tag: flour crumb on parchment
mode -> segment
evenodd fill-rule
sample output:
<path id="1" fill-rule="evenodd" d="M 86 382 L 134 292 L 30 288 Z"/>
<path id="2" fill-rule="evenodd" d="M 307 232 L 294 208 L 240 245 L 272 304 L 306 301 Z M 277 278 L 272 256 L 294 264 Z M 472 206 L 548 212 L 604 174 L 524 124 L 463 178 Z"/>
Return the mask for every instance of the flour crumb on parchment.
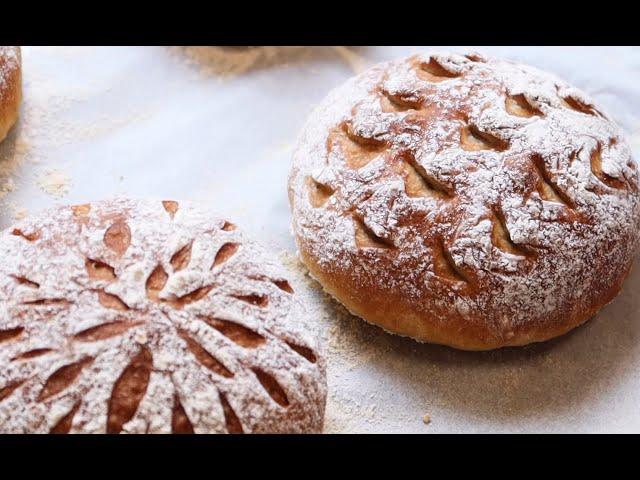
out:
<path id="1" fill-rule="evenodd" d="M 71 183 L 70 176 L 65 172 L 58 169 L 52 169 L 48 170 L 38 177 L 38 184 L 41 190 L 54 198 L 59 199 L 63 197 L 68 193 Z"/>

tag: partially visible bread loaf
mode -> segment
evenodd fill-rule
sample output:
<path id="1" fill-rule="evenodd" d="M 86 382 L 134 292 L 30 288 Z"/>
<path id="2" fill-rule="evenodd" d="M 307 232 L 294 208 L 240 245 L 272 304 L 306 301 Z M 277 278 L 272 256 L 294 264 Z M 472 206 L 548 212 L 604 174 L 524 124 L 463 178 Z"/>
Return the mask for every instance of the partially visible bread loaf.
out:
<path id="1" fill-rule="evenodd" d="M 0 46 L 0 141 L 4 140 L 8 132 L 15 123 L 18 117 L 19 108 L 22 98 L 21 54 L 20 47 L 8 46 Z"/>
<path id="2" fill-rule="evenodd" d="M 588 319 L 617 294 L 630 269 L 639 242 L 640 204 L 637 167 L 621 129 L 587 95 L 556 77 L 527 66 L 477 55 L 434 54 L 419 55 L 375 66 L 332 92 L 310 116 L 296 149 L 289 184 L 294 230 L 301 256 L 315 278 L 353 313 L 390 331 L 424 341 L 477 350 L 542 341 L 564 333 Z"/>

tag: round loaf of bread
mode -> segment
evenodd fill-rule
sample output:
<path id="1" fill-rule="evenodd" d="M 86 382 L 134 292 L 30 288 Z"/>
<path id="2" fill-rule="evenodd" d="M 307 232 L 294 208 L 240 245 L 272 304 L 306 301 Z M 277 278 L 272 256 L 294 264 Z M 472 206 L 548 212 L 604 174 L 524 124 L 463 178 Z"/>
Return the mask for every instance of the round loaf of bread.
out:
<path id="1" fill-rule="evenodd" d="M 317 107 L 304 128 L 296 148 L 288 186 L 293 215 L 293 228 L 302 260 L 322 286 L 354 314 L 395 333 L 463 349 L 478 350 L 538 342 L 561 335 L 588 319 L 619 292 L 637 250 L 640 220 L 637 168 L 621 129 L 587 95 L 554 76 L 527 66 L 476 55 L 430 54 L 377 65 L 336 89 Z"/>
<path id="2" fill-rule="evenodd" d="M 23 221 L 0 234 L 0 394 L 0 433 L 314 433 L 322 430 L 326 393 L 325 367 L 304 308 L 281 267 L 231 223 L 181 203 L 119 199 L 72 207 L 59 207 Z"/>
<path id="3" fill-rule="evenodd" d="M 8 132 L 15 123 L 17 119 L 22 96 L 21 56 L 20 47 L 10 46 L 0 46 L 0 141 L 4 140 Z"/>

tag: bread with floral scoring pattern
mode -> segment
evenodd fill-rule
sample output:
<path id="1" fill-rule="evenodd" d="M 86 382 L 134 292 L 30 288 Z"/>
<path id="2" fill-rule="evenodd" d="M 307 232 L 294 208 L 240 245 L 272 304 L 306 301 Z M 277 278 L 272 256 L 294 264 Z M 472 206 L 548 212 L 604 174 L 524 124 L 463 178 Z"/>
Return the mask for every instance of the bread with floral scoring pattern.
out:
<path id="1" fill-rule="evenodd" d="M 325 366 L 304 306 L 280 265 L 230 222 L 184 202 L 118 199 L 71 207 L 57 207 L 22 221 L 0 234 L 0 405 L 0 433 L 314 433 L 322 430 L 326 393 Z"/>

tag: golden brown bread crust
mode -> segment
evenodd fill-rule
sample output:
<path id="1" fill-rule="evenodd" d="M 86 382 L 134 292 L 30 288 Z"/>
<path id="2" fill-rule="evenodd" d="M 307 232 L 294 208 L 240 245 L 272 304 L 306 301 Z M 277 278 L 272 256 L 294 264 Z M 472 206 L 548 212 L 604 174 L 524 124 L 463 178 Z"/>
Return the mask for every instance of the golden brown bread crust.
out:
<path id="1" fill-rule="evenodd" d="M 465 350 L 487 350 L 510 346 L 520 346 L 548 340 L 564 334 L 588 320 L 619 293 L 624 280 L 628 275 L 630 266 L 608 290 L 592 296 L 593 305 L 580 307 L 568 315 L 559 313 L 545 324 L 524 325 L 516 328 L 511 338 L 497 337 L 494 331 L 489 328 L 483 317 L 471 319 L 456 315 L 443 316 L 421 315 L 407 305 L 400 296 L 392 292 L 384 296 L 372 294 L 376 288 L 371 286 L 355 286 L 355 292 L 349 275 L 327 274 L 301 246 L 301 257 L 313 277 L 321 283 L 326 291 L 340 302 L 353 314 L 392 333 L 411 337 L 422 342 L 446 345 Z"/>
<path id="2" fill-rule="evenodd" d="M 21 52 L 19 47 L 8 47 L 0 46 L 0 141 L 4 140 L 9 131 L 15 123 L 18 117 L 19 109 L 22 98 Z"/>
<path id="3" fill-rule="evenodd" d="M 298 143 L 288 185 L 293 214 L 293 227 L 302 260 L 325 289 L 355 314 L 390 331 L 424 341 L 472 350 L 481 350 L 542 341 L 561 335 L 587 320 L 618 293 L 630 269 L 637 248 L 640 211 L 637 168 L 620 129 L 587 96 L 557 78 L 532 68 L 474 55 L 431 55 L 417 56 L 374 67 L 331 93 L 310 117 Z"/>

